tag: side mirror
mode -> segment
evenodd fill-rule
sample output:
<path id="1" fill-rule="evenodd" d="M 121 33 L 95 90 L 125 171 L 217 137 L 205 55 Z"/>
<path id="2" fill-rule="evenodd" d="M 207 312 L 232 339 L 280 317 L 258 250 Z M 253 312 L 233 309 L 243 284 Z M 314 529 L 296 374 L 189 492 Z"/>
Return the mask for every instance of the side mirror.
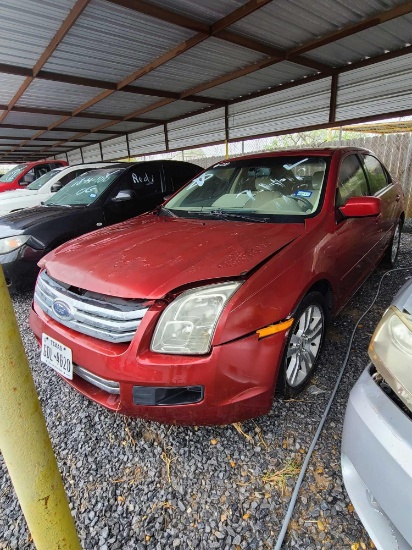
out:
<path id="1" fill-rule="evenodd" d="M 127 190 L 123 190 L 119 191 L 117 195 L 111 199 L 111 202 L 116 203 L 128 201 L 134 199 L 136 195 L 134 191 L 126 189 Z"/>
<path id="2" fill-rule="evenodd" d="M 381 212 L 381 199 L 374 197 L 351 197 L 344 205 L 339 208 L 339 210 L 343 216 L 347 218 L 378 216 Z"/>
<path id="3" fill-rule="evenodd" d="M 27 174 L 20 180 L 19 185 L 23 186 L 27 185 L 31 183 L 35 180 L 35 178 L 33 174 Z"/>
<path id="4" fill-rule="evenodd" d="M 53 184 L 50 190 L 53 193 L 58 191 L 64 186 L 60 183 L 56 183 L 54 184 Z"/>

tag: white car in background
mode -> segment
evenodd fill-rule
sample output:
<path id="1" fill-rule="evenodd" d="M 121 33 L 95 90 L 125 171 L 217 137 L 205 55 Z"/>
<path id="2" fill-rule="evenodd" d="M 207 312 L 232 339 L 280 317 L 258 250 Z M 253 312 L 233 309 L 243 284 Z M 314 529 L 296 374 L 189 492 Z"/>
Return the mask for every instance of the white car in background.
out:
<path id="1" fill-rule="evenodd" d="M 349 496 L 360 518 L 378 550 L 411 550 L 412 546 L 412 335 L 412 278 L 401 289 L 383 316 L 374 333 L 369 348 L 369 355 L 372 362 L 366 368 L 351 391 L 344 421 L 341 458 L 343 478 Z"/>
<path id="2" fill-rule="evenodd" d="M 109 163 L 100 162 L 98 163 L 91 163 L 60 167 L 52 170 L 44 174 L 26 187 L 25 188 L 4 192 L 0 194 L 0 217 L 9 213 L 26 208 L 40 205 L 65 185 L 78 176 L 86 172 L 96 168 L 102 168 L 111 164 Z"/>

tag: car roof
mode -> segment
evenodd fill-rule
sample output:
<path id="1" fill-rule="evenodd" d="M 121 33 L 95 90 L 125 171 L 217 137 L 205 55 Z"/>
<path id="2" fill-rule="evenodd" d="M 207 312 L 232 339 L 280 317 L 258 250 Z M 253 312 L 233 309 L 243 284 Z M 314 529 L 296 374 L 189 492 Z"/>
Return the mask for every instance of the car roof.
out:
<path id="1" fill-rule="evenodd" d="M 366 149 L 357 147 L 343 146 L 342 147 L 337 146 L 333 147 L 324 147 L 302 148 L 286 149 L 242 156 L 238 157 L 230 157 L 230 158 L 221 160 L 215 164 L 232 161 L 267 158 L 296 155 L 303 156 L 307 155 L 310 156 L 331 156 L 337 152 L 343 153 L 346 152 L 352 152 L 373 153 Z"/>

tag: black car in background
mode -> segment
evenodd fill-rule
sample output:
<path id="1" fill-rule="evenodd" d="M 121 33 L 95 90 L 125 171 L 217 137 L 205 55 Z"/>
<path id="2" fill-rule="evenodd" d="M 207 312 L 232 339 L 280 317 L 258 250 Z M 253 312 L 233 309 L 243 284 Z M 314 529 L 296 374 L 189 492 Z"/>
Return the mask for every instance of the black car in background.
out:
<path id="1" fill-rule="evenodd" d="M 117 223 L 151 210 L 163 202 L 164 197 L 173 193 L 203 170 L 200 166 L 188 162 L 160 160 L 135 163 L 114 163 L 110 166 L 90 171 L 74 179 L 40 206 L 23 210 L 0 217 L 0 259 L 9 291 L 13 292 L 33 287 L 39 270 L 37 263 L 44 255 L 64 242 L 101 227 Z"/>

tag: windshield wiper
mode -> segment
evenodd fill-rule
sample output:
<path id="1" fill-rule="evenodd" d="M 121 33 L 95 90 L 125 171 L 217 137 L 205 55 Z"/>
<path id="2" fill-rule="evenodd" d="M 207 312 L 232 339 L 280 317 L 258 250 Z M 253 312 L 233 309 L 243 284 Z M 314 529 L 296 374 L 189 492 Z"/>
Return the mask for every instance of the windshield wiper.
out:
<path id="1" fill-rule="evenodd" d="M 45 204 L 47 203 L 43 202 L 40 204 L 43 206 L 49 207 L 47 206 L 55 206 L 71 208 L 71 205 L 64 205 L 55 203 L 51 203 Z"/>
<path id="2" fill-rule="evenodd" d="M 173 217 L 179 217 L 175 214 L 169 209 L 163 206 L 161 206 L 158 210 L 158 215 L 162 212 L 168 216 Z"/>
<path id="3" fill-rule="evenodd" d="M 222 219 L 236 219 L 258 223 L 265 223 L 269 221 L 269 218 L 256 218 L 249 216 L 247 216 L 241 213 L 235 213 L 224 211 L 219 209 L 215 209 L 215 210 L 196 212 L 197 214 L 204 215 L 209 215 L 218 217 Z"/>

